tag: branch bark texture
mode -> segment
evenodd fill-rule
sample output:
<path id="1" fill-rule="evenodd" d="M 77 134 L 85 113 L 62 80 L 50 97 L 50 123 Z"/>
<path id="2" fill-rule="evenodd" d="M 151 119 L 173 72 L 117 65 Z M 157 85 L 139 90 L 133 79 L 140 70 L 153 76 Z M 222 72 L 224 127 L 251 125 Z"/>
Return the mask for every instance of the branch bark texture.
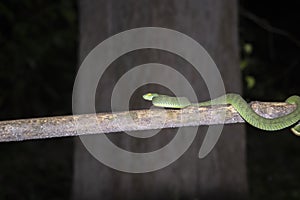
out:
<path id="1" fill-rule="evenodd" d="M 115 113 L 106 113 L 75 115 L 38 118 L 3 121 L 0 122 L 0 142 L 17 141 L 58 137 L 76 136 L 93 134 L 112 133 L 126 131 L 131 131 L 156 129 L 182 127 L 185 126 L 194 126 L 223 124 L 243 123 L 244 121 L 232 106 L 226 105 L 219 105 L 221 106 L 205 107 L 191 107 L 176 110 L 172 109 L 135 110 Z M 249 104 L 255 112 L 264 117 L 269 118 L 276 118 L 287 114 L 293 111 L 297 106 L 285 103 L 253 102 Z"/>

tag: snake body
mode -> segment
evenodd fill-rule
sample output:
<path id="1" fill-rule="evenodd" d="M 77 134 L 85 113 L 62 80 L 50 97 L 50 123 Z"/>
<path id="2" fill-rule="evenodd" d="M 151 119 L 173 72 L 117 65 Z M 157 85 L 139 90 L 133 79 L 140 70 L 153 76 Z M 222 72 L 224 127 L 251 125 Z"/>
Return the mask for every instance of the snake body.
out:
<path id="1" fill-rule="evenodd" d="M 253 126 L 263 130 L 272 131 L 280 130 L 288 127 L 300 121 L 300 97 L 295 95 L 288 98 L 285 102 L 291 104 L 296 104 L 297 108 L 292 112 L 288 114 L 274 119 L 270 119 L 262 117 L 252 110 L 245 100 L 238 94 L 230 93 L 215 99 L 208 101 L 197 103 L 192 103 L 185 97 L 173 97 L 156 93 L 148 93 L 142 96 L 145 100 L 152 101 L 153 105 L 158 107 L 173 108 L 184 108 L 190 106 L 207 106 L 214 105 L 229 104 L 233 106 L 241 116 L 244 120 Z M 300 124 L 298 124 L 291 129 L 296 135 L 300 135 Z"/>

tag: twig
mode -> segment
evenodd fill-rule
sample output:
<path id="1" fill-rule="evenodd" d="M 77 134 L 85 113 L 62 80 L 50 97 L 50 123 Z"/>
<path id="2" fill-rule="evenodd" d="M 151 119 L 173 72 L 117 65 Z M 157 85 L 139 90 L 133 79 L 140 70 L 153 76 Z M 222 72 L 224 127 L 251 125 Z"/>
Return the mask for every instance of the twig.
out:
<path id="1" fill-rule="evenodd" d="M 220 105 L 221 106 L 207 107 L 190 107 L 178 110 L 168 109 L 137 110 L 115 113 L 105 113 L 48 117 L 42 118 L 26 119 L 3 121 L 0 122 L 0 142 L 11 141 L 17 141 L 58 137 L 74 136 L 94 134 L 119 132 L 124 131 L 131 131 L 155 129 L 170 128 L 188 126 L 211 125 L 225 123 L 225 124 L 234 123 L 242 123 L 244 121 L 232 106 Z M 262 116 L 269 118 L 275 118 L 292 112 L 296 106 L 284 103 L 251 102 L 251 107 Z M 226 112 L 225 121 L 223 121 L 221 115 Z"/>
<path id="2" fill-rule="evenodd" d="M 241 8 L 240 11 L 241 16 L 242 16 L 250 20 L 259 26 L 267 31 L 272 33 L 275 34 L 283 36 L 287 38 L 293 42 L 299 47 L 300 47 L 300 40 L 290 33 L 286 31 L 273 26 L 266 20 L 257 16 L 250 12 L 246 10 Z"/>

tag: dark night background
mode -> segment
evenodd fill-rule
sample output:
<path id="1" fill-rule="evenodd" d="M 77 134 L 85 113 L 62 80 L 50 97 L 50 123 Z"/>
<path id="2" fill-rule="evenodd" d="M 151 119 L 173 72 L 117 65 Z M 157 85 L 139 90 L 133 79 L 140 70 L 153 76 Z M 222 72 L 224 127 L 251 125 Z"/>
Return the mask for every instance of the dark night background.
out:
<path id="1" fill-rule="evenodd" d="M 62 1 L 22 0 L 1 0 L 0 5 L 0 118 L 2 120 L 71 114 L 72 88 L 77 66 L 78 14 L 76 2 L 68 0 Z M 274 1 L 242 0 L 239 2 L 240 12 L 239 34 L 240 38 L 241 66 L 244 86 L 244 97 L 248 100 L 283 101 L 292 94 L 300 94 L 299 86 L 300 50 L 300 12 L 300 1 Z M 0 199 L 68 199 L 71 193 L 72 179 L 73 144 L 71 138 L 18 142 L 0 143 Z M 300 161 L 299 157 L 300 147 L 300 139 L 292 134 L 287 130 L 270 133 L 266 133 L 247 126 L 247 160 L 249 187 L 249 194 L 251 199 L 300 199 Z"/>

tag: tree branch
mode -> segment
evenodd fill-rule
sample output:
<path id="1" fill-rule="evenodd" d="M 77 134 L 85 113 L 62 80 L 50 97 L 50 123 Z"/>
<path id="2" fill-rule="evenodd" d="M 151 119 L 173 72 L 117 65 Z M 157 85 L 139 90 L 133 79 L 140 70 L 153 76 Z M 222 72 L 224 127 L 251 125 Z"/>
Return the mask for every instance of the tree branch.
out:
<path id="1" fill-rule="evenodd" d="M 242 16 L 250 20 L 259 26 L 267 31 L 272 33 L 275 34 L 280 35 L 287 38 L 294 43 L 299 47 L 300 47 L 300 40 L 296 37 L 290 33 L 284 30 L 280 29 L 276 27 L 274 27 L 266 20 L 257 16 L 250 12 L 242 8 L 240 8 L 240 12 L 241 16 Z"/>
<path id="2" fill-rule="evenodd" d="M 11 141 L 17 141 L 58 137 L 74 136 L 94 134 L 119 132 L 124 131 L 131 131 L 155 129 L 170 128 L 188 126 L 213 125 L 223 123 L 221 114 L 226 112 L 224 124 L 237 123 L 242 123 L 244 121 L 232 106 L 224 105 L 219 106 L 209 107 L 190 107 L 183 109 L 163 109 L 137 110 L 115 113 L 105 113 L 48 117 L 42 118 L 26 119 L 3 121 L 0 122 L 0 142 Z M 293 111 L 297 107 L 294 105 L 283 103 L 253 102 L 250 104 L 252 109 L 260 115 L 267 118 L 274 118 L 285 115 Z"/>

